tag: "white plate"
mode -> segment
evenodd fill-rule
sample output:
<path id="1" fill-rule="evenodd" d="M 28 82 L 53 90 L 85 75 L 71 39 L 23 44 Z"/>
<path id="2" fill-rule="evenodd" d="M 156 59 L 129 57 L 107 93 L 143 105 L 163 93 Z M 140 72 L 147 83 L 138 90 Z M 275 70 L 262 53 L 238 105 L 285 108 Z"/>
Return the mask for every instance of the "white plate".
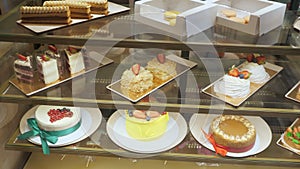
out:
<path id="1" fill-rule="evenodd" d="M 117 110 L 109 119 L 107 123 L 107 131 L 108 135 L 114 143 L 123 148 L 130 151 L 140 153 L 156 153 L 166 151 L 172 148 L 180 143 L 185 137 L 187 133 L 187 125 L 185 120 L 180 113 L 169 113 L 170 118 L 168 123 L 166 132 L 160 137 L 154 140 L 148 141 L 143 141 L 137 140 L 133 138 L 128 135 L 125 126 L 125 112 L 122 110 Z"/>
<path id="2" fill-rule="evenodd" d="M 270 128 L 266 122 L 261 118 L 256 116 L 243 116 L 246 118 L 255 126 L 256 130 L 256 140 L 254 145 L 253 148 L 248 151 L 240 153 L 236 153 L 228 152 L 226 155 L 230 157 L 244 157 L 253 155 L 261 152 L 267 148 L 270 144 L 272 139 L 272 133 Z M 191 133 L 198 142 L 207 148 L 213 151 L 215 151 L 213 147 L 203 134 L 201 131 L 201 128 L 208 133 L 210 124 L 213 119 L 220 115 L 212 114 L 194 114 L 191 118 L 189 124 Z"/>
<path id="3" fill-rule="evenodd" d="M 54 144 L 48 142 L 49 147 L 58 147 L 73 144 L 82 140 L 88 137 L 92 134 L 94 133 L 101 123 L 102 117 L 101 111 L 97 108 L 80 108 L 82 119 L 81 125 L 77 130 L 70 134 L 58 138 L 58 141 Z M 26 113 L 22 118 L 20 124 L 20 131 L 22 134 L 30 130 L 29 126 L 27 124 L 27 119 L 29 118 L 33 118 L 34 116 L 35 111 L 38 107 L 39 106 L 35 106 L 27 112 Z M 28 141 L 35 144 L 41 145 L 40 137 L 39 136 L 35 136 L 28 139 Z M 53 106 L 54 109 L 57 106 Z"/>

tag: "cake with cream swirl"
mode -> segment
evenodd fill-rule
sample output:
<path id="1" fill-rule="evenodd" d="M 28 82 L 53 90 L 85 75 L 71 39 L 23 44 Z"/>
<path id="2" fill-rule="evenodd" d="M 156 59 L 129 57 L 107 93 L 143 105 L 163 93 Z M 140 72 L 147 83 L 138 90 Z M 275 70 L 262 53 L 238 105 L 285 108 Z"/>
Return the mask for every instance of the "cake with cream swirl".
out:
<path id="1" fill-rule="evenodd" d="M 256 138 L 256 130 L 254 126 L 250 121 L 245 118 L 241 116 L 231 115 L 223 115 L 215 118 L 212 122 L 210 126 L 210 132 L 213 136 L 218 147 L 224 148 L 225 149 L 229 152 L 239 153 L 241 152 L 245 152 L 251 149 L 254 145 Z"/>
<path id="2" fill-rule="evenodd" d="M 254 83 L 263 83 L 267 82 L 270 78 L 270 76 L 266 71 L 263 65 L 265 64 L 265 60 L 266 60 L 265 56 L 255 54 L 251 54 L 247 55 L 247 61 L 243 67 L 240 69 L 250 71 L 251 75 L 249 78 L 250 81 Z"/>

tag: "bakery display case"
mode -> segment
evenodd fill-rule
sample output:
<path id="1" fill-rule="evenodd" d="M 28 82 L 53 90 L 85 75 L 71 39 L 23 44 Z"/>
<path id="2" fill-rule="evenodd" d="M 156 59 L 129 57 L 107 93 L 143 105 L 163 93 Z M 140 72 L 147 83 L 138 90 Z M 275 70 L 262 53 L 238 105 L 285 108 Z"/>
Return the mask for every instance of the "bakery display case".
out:
<path id="1" fill-rule="evenodd" d="M 293 29 L 293 23 L 298 17 L 295 11 L 286 10 L 282 25 L 261 36 L 248 34 L 220 25 L 216 25 L 187 38 L 173 34 L 164 29 L 149 26 L 136 20 L 134 12 L 134 1 L 129 1 L 128 5 L 120 1 L 109 1 L 120 6 L 126 10 L 92 20 L 40 32 L 35 32 L 19 24 L 19 7 L 23 5 L 41 5 L 41 2 L 27 0 L 15 7 L 6 14 L 0 17 L 1 26 L 0 31 L 0 40 L 6 47 L 1 49 L 0 64 L 3 69 L 0 81 L 0 104 L 20 104 L 22 108 L 20 117 L 12 120 L 16 128 L 4 146 L 7 151 L 31 152 L 26 168 L 39 165 L 33 161 L 47 160 L 48 156 L 41 155 L 42 151 L 41 141 L 37 139 L 19 139 L 19 135 L 29 130 L 26 122 L 27 118 L 32 117 L 39 105 L 62 106 L 70 106 L 79 107 L 85 116 L 82 122 L 89 130 L 81 135 L 65 136 L 66 140 L 56 145 L 49 144 L 50 152 L 49 160 L 56 160 L 67 165 L 71 166 L 69 159 L 78 159 L 89 162 L 94 159 L 93 166 L 98 165 L 97 160 L 110 159 L 111 163 L 117 163 L 131 166 L 126 160 L 139 161 L 146 164 L 154 161 L 163 163 L 167 167 L 169 161 L 170 165 L 177 167 L 197 165 L 211 167 L 215 165 L 224 167 L 241 166 L 249 166 L 253 168 L 282 165 L 286 168 L 297 168 L 300 164 L 299 155 L 281 145 L 281 135 L 300 115 L 300 102 L 297 98 L 300 71 L 299 67 L 300 63 L 298 58 L 300 53 L 299 40 L 299 32 Z M 31 90 L 31 94 L 26 94 L 23 90 L 17 87 L 20 82 L 15 80 L 14 63 L 16 59 L 16 53 L 35 56 L 39 53 L 47 50 L 47 45 L 54 45 L 62 52 L 70 46 L 84 46 L 91 63 L 95 68 L 47 87 L 36 89 L 34 84 L 22 84 Z M 273 73 L 270 79 L 258 87 L 244 100 L 237 105 L 232 104 L 207 94 L 207 88 L 227 73 L 228 68 L 244 64 L 249 55 L 253 53 L 263 55 L 266 59 L 268 71 Z M 148 61 L 162 53 L 173 59 L 184 66 L 183 71 L 177 69 L 178 76 L 150 91 L 137 100 L 131 100 L 107 88 L 120 79 L 123 71 L 135 64 L 146 65 Z M 226 157 L 215 153 L 213 146 L 201 135 L 201 128 L 207 131 L 211 121 L 207 121 L 206 117 L 220 114 L 231 115 L 242 115 L 252 122 L 256 126 L 257 140 L 252 150 L 242 153 L 227 153 Z M 132 109 L 161 111 L 169 113 L 169 122 L 166 134 L 156 139 L 148 141 L 135 140 L 119 133 L 126 133 L 125 127 L 118 127 L 125 124 L 122 113 Z"/>

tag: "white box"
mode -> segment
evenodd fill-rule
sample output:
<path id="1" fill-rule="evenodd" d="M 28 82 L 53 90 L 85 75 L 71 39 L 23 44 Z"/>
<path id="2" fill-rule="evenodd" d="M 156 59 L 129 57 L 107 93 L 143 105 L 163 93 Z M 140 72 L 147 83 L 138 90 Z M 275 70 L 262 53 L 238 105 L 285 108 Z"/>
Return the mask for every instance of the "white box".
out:
<path id="1" fill-rule="evenodd" d="M 217 5 L 215 4 L 199 0 L 143 0 L 135 2 L 135 20 L 142 23 L 159 29 L 177 36 L 186 38 L 205 30 L 213 26 L 214 26 L 217 12 Z M 180 12 L 176 18 L 176 24 L 173 26 L 169 24 L 169 22 L 164 19 L 164 11 L 175 10 Z"/>
<path id="2" fill-rule="evenodd" d="M 214 4 L 218 4 L 218 11 L 217 15 L 216 24 L 226 26 L 231 28 L 237 30 L 250 34 L 255 35 L 262 35 L 272 30 L 281 25 L 282 25 L 286 8 L 286 4 L 282 4 L 282 3 L 265 0 L 213 0 L 209 2 L 211 2 Z M 233 21 L 224 15 L 220 12 L 225 9 L 231 9 L 237 12 L 237 17 L 241 18 L 245 16 L 249 15 L 250 17 L 249 23 L 244 24 Z"/>

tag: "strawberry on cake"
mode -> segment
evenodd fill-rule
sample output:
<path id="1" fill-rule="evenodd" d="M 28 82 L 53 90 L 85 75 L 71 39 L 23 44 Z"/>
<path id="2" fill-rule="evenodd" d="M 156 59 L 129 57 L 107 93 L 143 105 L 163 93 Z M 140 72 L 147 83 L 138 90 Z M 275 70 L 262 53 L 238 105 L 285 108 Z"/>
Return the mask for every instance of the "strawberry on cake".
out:
<path id="1" fill-rule="evenodd" d="M 250 93 L 250 82 L 249 78 L 251 74 L 247 71 L 246 70 L 240 71 L 235 66 L 231 66 L 233 67 L 227 72 L 229 73 L 225 74 L 223 78 L 219 81 L 214 84 L 214 91 L 217 93 L 232 97 L 233 98 L 242 98 L 246 96 Z"/>
<path id="2" fill-rule="evenodd" d="M 39 78 L 46 84 L 50 84 L 53 83 L 59 79 L 59 75 L 57 66 L 57 62 L 56 59 L 50 58 L 49 56 L 45 55 L 40 55 L 42 56 L 37 56 L 37 69 L 39 74 Z"/>
<path id="3" fill-rule="evenodd" d="M 124 71 L 121 78 L 121 88 L 123 92 L 124 93 L 128 94 L 128 95 L 137 97 L 140 95 L 142 95 L 149 91 L 153 88 L 153 75 L 147 70 L 139 64 L 134 64 L 131 68 Z"/>
<path id="4" fill-rule="evenodd" d="M 154 81 L 155 85 L 159 85 L 163 83 L 176 76 L 177 75 L 176 68 L 176 64 L 175 62 L 168 59 L 166 57 L 164 54 L 158 54 L 158 55 L 147 63 L 146 69 L 150 71 L 153 75 L 154 77 Z"/>
<path id="5" fill-rule="evenodd" d="M 251 74 L 249 80 L 254 83 L 262 83 L 267 82 L 270 78 L 270 76 L 266 71 L 263 65 L 264 63 L 265 65 L 265 56 L 253 54 L 249 54 L 247 57 L 247 61 L 249 61 L 240 69 L 249 71 Z"/>
<path id="6" fill-rule="evenodd" d="M 34 78 L 34 75 L 32 61 L 32 57 L 30 56 L 25 56 L 17 53 L 18 59 L 14 61 L 14 69 L 17 79 L 21 82 L 28 83 L 32 83 Z"/>

